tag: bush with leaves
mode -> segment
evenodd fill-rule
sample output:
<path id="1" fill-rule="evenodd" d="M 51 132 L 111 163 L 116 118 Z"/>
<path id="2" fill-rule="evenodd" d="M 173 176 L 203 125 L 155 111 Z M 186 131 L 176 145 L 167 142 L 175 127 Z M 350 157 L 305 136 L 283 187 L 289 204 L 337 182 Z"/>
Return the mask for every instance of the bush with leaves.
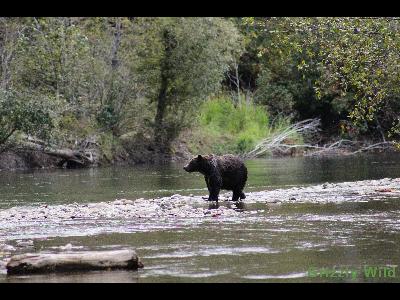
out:
<path id="1" fill-rule="evenodd" d="M 48 139 L 54 126 L 53 120 L 51 114 L 51 110 L 46 103 L 40 100 L 30 92 L 17 92 L 8 90 L 0 89 L 0 149 L 5 147 L 7 143 L 17 133 L 22 133 L 35 136 L 42 139 Z"/>
<path id="2" fill-rule="evenodd" d="M 382 131 L 382 125 L 387 133 L 391 128 L 388 124 L 396 120 L 395 115 L 399 113 L 398 106 L 394 101 L 399 93 L 399 67 L 398 63 L 400 50 L 400 22 L 398 18 L 357 18 L 353 17 L 295 18 L 244 18 L 245 24 L 252 26 L 255 38 L 258 42 L 260 59 L 271 64 L 271 59 L 278 61 L 288 61 L 294 63 L 303 78 L 309 80 L 315 95 L 309 99 L 331 99 L 333 109 L 345 110 L 345 118 L 350 120 L 361 129 L 365 128 L 364 132 Z M 392 110 L 396 110 L 396 114 L 390 114 Z"/>

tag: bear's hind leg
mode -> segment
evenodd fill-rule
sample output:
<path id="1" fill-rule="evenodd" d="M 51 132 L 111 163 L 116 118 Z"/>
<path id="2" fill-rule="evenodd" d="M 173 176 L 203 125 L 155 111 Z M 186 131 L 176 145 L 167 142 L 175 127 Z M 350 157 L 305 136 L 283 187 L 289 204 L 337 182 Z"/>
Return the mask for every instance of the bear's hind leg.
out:
<path id="1" fill-rule="evenodd" d="M 245 199 L 246 197 L 244 193 L 243 192 L 242 190 L 240 193 L 240 199 Z"/>
<path id="2" fill-rule="evenodd" d="M 238 201 L 240 197 L 241 194 L 240 193 L 242 192 L 238 191 L 233 191 L 232 201 Z"/>

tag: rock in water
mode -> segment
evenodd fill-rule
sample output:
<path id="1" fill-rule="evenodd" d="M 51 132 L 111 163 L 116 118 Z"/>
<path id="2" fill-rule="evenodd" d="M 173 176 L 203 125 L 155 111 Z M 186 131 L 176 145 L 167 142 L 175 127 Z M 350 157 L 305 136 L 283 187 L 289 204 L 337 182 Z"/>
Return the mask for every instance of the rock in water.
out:
<path id="1" fill-rule="evenodd" d="M 6 266 L 8 274 L 20 274 L 43 273 L 73 271 L 108 270 L 113 269 L 122 269 L 135 270 L 144 267 L 134 250 L 128 250 L 102 251 L 74 252 L 70 253 L 43 253 L 33 254 L 31 253 L 13 256 L 9 261 Z"/>

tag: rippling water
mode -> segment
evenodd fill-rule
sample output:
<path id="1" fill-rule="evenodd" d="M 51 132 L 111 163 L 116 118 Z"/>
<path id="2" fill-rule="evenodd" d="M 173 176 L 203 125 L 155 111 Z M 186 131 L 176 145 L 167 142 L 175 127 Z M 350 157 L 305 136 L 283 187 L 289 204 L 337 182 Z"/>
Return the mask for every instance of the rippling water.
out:
<path id="1" fill-rule="evenodd" d="M 359 202 L 329 203 L 293 203 L 273 204 L 257 203 L 245 204 L 244 211 L 261 211 L 255 214 L 245 214 L 222 220 L 217 218 L 204 222 L 180 223 L 179 221 L 161 224 L 157 220 L 141 223 L 117 220 L 93 220 L 80 225 L 79 220 L 61 224 L 59 233 L 55 234 L 43 227 L 42 236 L 35 235 L 33 248 L 18 248 L 18 241 L 29 238 L 23 230 L 10 234 L 0 227 L 0 239 L 15 247 L 21 252 L 40 250 L 51 250 L 68 243 L 84 249 L 105 249 L 133 246 L 146 266 L 137 272 L 93 272 L 89 274 L 70 274 L 0 277 L 0 281 L 36 282 L 41 281 L 58 282 L 63 281 L 94 282 L 248 282 L 259 281 L 263 282 L 368 281 L 400 281 L 400 269 L 396 278 L 366 278 L 360 274 L 356 279 L 342 278 L 310 278 L 307 274 L 308 268 L 353 268 L 361 271 L 364 265 L 380 266 L 400 264 L 400 251 L 397 246 L 400 241 L 400 198 Z M 110 201 L 118 198 L 135 199 L 175 195 L 203 195 L 207 193 L 203 177 L 183 172 L 181 164 L 164 166 L 150 166 L 105 168 L 86 170 L 69 170 L 17 172 L 0 172 L 0 210 L 16 206 L 32 206 Z M 312 158 L 296 158 L 253 160 L 245 162 L 249 169 L 249 179 L 246 191 L 255 191 L 296 186 L 312 185 L 327 182 L 337 182 L 400 177 L 400 155 L 368 155 L 364 156 L 320 159 Z M 226 207 L 230 203 L 220 202 Z M 80 228 L 88 228 L 88 232 Z"/>

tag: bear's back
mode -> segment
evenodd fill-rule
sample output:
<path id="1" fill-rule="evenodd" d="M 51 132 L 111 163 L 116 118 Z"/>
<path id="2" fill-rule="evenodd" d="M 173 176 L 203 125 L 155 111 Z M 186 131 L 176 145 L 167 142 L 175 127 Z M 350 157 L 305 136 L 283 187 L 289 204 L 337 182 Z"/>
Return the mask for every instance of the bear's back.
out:
<path id="1" fill-rule="evenodd" d="M 227 189 L 243 189 L 244 186 L 247 180 L 247 169 L 243 161 L 239 157 L 229 154 L 217 157 L 217 163 L 218 169 L 222 178 L 223 184 L 222 188 Z"/>

